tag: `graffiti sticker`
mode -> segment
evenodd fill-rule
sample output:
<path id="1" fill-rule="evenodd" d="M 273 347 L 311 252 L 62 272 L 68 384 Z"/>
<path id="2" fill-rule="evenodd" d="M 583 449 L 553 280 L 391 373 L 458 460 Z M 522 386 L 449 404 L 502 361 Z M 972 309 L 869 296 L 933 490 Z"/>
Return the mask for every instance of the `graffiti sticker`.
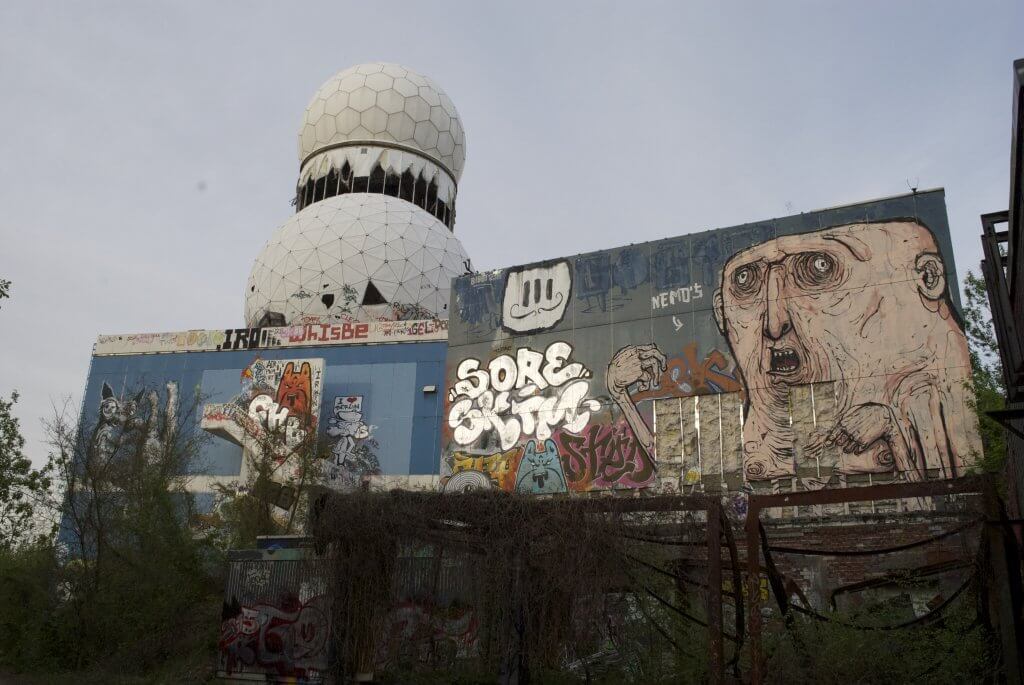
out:
<path id="1" fill-rule="evenodd" d="M 516 333 L 529 333 L 550 329 L 560 322 L 568 305 L 572 287 L 571 272 L 568 262 L 563 260 L 552 264 L 519 270 L 512 270 L 507 273 L 502 312 L 502 321 L 505 328 Z"/>

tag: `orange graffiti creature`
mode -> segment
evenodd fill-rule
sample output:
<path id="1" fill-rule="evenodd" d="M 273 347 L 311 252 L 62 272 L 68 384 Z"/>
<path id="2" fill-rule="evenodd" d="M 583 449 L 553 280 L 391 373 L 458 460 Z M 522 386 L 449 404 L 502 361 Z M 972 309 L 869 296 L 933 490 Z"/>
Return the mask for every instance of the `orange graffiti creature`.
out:
<path id="1" fill-rule="evenodd" d="M 279 382 L 276 399 L 277 404 L 288 409 L 290 415 L 297 416 L 305 423 L 309 422 L 311 415 L 310 399 L 312 394 L 312 371 L 309 362 L 303 362 L 298 372 L 295 372 L 294 363 L 290 362 L 286 365 Z"/>

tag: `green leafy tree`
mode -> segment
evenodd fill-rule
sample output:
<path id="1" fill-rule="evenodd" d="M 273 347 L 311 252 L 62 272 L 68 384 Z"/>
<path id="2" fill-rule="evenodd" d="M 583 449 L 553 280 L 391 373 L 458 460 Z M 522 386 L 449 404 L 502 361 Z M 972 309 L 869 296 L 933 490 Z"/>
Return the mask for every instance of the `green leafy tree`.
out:
<path id="1" fill-rule="evenodd" d="M 243 549 L 255 547 L 257 536 L 291 534 L 305 529 L 312 501 L 323 489 L 324 465 L 330 448 L 312 431 L 306 431 L 298 441 L 289 440 L 287 427 L 264 431 L 243 454 L 246 465 L 241 480 L 230 485 L 216 485 L 217 505 L 214 512 L 204 518 L 212 538 L 221 549 Z"/>
<path id="2" fill-rule="evenodd" d="M 987 413 L 991 411 L 1004 408 L 1006 394 L 998 347 L 991 318 L 986 285 L 983 279 L 968 270 L 964 282 L 964 290 L 966 301 L 963 308 L 965 332 L 969 343 L 972 372 L 970 385 L 973 392 L 972 407 L 977 414 L 984 453 L 976 464 L 982 471 L 998 473 L 1002 471 L 1006 458 L 1006 445 L 1004 428 Z"/>
<path id="3" fill-rule="evenodd" d="M 7 550 L 47 537 L 54 530 L 43 527 L 39 522 L 37 514 L 45 514 L 51 481 L 48 468 L 34 469 L 29 458 L 24 453 L 25 440 L 20 431 L 19 421 L 12 411 L 18 399 L 18 392 L 12 392 L 9 400 L 0 399 L 0 549 Z"/>
<path id="4" fill-rule="evenodd" d="M 55 658 L 61 668 L 133 669 L 148 673 L 194 647 L 208 650 L 217 624 L 219 556 L 190 527 L 195 515 L 195 501 L 188 488 L 188 475 L 205 437 L 182 426 L 194 416 L 200 398 L 193 398 L 187 407 L 178 407 L 176 392 L 169 388 L 162 394 L 141 388 L 133 400 L 120 401 L 114 432 L 104 432 L 111 424 L 100 421 L 82 425 L 66 411 L 48 423 L 55 475 L 63 492 L 57 601 L 51 617 Z"/>
<path id="5" fill-rule="evenodd" d="M 13 412 L 19 396 L 17 392 L 12 392 L 9 400 L 0 398 L 0 550 L 8 550 L 25 543 L 34 541 L 52 532 L 41 528 L 36 518 L 41 509 L 45 509 L 51 481 L 48 469 L 34 469 L 30 460 L 24 452 L 25 440 L 21 433 L 19 421 Z M 0 278 L 0 301 L 9 297 L 11 282 Z"/>
<path id="6" fill-rule="evenodd" d="M 221 598 L 220 556 L 191 526 L 196 512 L 187 477 L 204 436 L 181 426 L 192 423 L 200 397 L 194 397 L 189 406 L 179 407 L 176 384 L 162 391 L 143 387 L 121 399 L 111 398 L 106 414 L 84 423 L 69 401 L 46 426 L 51 450 L 47 467 L 36 471 L 24 453 L 25 442 L 12 411 L 18 394 L 0 400 L 0 671 L 40 674 L 39 682 L 126 682 L 128 674 L 138 675 L 138 682 L 200 682 L 210 679 Z M 38 523 L 39 516 L 48 515 L 59 522 L 59 533 Z M 8 296 L 11 283 L 0 279 L 0 298 Z"/>

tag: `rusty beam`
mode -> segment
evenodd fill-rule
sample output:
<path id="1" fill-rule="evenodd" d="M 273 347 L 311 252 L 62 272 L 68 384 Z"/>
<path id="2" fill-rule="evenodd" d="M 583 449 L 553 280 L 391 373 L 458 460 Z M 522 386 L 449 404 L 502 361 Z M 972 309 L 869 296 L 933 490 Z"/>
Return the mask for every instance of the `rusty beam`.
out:
<path id="1" fill-rule="evenodd" d="M 745 525 L 747 551 L 748 627 L 751 661 L 751 684 L 758 685 L 764 681 L 764 658 L 761 641 L 762 621 L 760 606 L 760 523 L 761 511 L 767 508 L 920 497 L 939 496 L 954 494 L 984 494 L 988 500 L 995 491 L 993 477 L 981 475 L 956 479 L 901 483 L 767 495 L 750 495 Z"/>
<path id="2" fill-rule="evenodd" d="M 984 476 L 970 476 L 956 479 L 883 484 L 870 486 L 828 489 L 766 495 L 750 495 L 750 511 L 776 507 L 805 506 L 863 501 L 978 493 L 984 493 L 988 479 Z"/>
<path id="3" fill-rule="evenodd" d="M 760 603 L 760 518 L 761 506 L 758 498 L 751 495 L 745 523 L 746 533 L 748 622 L 747 632 L 750 645 L 750 659 L 751 676 L 750 681 L 752 685 L 760 685 L 764 679 L 764 664 L 761 640 L 762 621 Z"/>
<path id="4" fill-rule="evenodd" d="M 1001 646 L 1003 675 L 1007 684 L 1018 685 L 1024 684 L 1024 665 L 1021 660 L 1024 653 L 1024 638 L 1022 634 L 1019 616 L 1020 608 L 1020 566 L 1014 538 L 1007 528 L 996 526 L 985 526 L 982 533 L 985 538 L 987 574 L 989 579 L 987 596 L 988 614 Z M 997 520 L 1005 516 L 995 485 L 986 489 L 985 498 L 985 514 L 990 519 Z"/>
<path id="5" fill-rule="evenodd" d="M 722 521 L 721 500 L 717 498 L 709 498 L 708 503 L 706 532 L 707 536 L 708 576 L 707 612 L 708 616 L 710 661 L 709 666 L 710 682 L 717 684 L 724 681 L 724 658 L 722 634 L 722 579 L 721 556 L 721 525 Z"/>
<path id="6" fill-rule="evenodd" d="M 584 500 L 576 500 L 572 502 L 572 507 L 582 509 L 589 512 L 655 512 L 686 511 L 707 511 L 716 498 L 702 495 L 683 496 L 669 495 L 648 497 L 596 497 Z M 542 504 L 558 507 L 564 500 L 551 499 Z"/>

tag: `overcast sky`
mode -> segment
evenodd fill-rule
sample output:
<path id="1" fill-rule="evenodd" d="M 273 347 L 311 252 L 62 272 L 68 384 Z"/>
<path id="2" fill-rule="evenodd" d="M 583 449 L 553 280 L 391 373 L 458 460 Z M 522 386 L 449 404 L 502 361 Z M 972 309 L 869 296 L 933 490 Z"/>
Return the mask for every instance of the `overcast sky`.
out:
<path id="1" fill-rule="evenodd" d="M 907 192 L 910 185 L 945 186 L 959 274 L 980 260 L 979 214 L 1008 206 L 1011 61 L 1024 55 L 1024 4 L 1017 2 L 501 2 L 190 2 L 58 3 L 4 1 L 0 8 L 0 276 L 14 281 L 12 299 L 0 305 L 0 393 L 21 392 L 18 410 L 34 461 L 45 458 L 40 419 L 66 395 L 79 402 L 97 334 L 234 327 L 243 323 L 243 293 L 252 261 L 274 229 L 289 216 L 297 168 L 296 135 L 305 106 L 317 87 L 339 69 L 365 61 L 400 62 L 432 77 L 455 100 L 467 133 L 467 163 L 460 187 L 456 230 L 477 269 L 488 269 Z"/>

